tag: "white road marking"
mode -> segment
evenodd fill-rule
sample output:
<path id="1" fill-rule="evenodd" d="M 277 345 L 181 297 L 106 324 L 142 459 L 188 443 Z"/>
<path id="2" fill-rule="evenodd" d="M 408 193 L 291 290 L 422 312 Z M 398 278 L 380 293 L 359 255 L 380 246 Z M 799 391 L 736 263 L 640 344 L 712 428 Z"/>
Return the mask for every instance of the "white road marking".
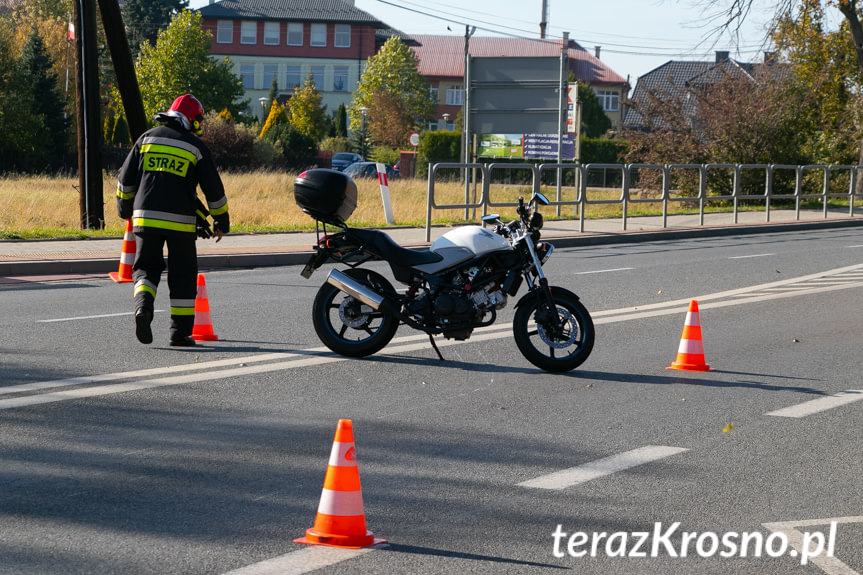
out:
<path id="1" fill-rule="evenodd" d="M 732 256 L 727 259 L 741 259 L 754 258 L 772 256 L 776 254 L 772 253 L 765 253 L 763 254 L 757 254 L 738 256 Z"/>
<path id="2" fill-rule="evenodd" d="M 125 312 L 121 313 L 117 313 L 85 316 L 63 318 L 36 320 L 36 323 L 50 323 L 70 321 L 85 320 L 113 317 L 133 315 L 134 312 Z M 160 313 L 166 310 L 154 310 L 155 313 Z"/>
<path id="3" fill-rule="evenodd" d="M 797 521 L 770 523 L 763 523 L 764 527 L 774 532 L 780 532 L 784 534 L 790 546 L 797 550 L 798 554 L 802 554 L 804 549 L 803 533 L 796 527 L 808 527 L 824 525 L 829 525 L 834 522 L 838 524 L 847 523 L 863 523 L 863 516 L 847 517 L 829 518 Z M 816 565 L 828 575 L 861 575 L 843 562 L 834 556 L 828 556 L 825 552 L 817 556 L 809 558 L 809 562 Z"/>
<path id="4" fill-rule="evenodd" d="M 108 385 L 0 400 L 0 410 L 130 391 L 290 369 L 349 360 L 332 354 L 327 348 L 317 347 L 293 353 L 277 353 L 247 356 L 235 359 L 89 376 L 0 387 L 0 394 L 21 393 L 96 383 Z M 596 325 L 683 313 L 687 311 L 691 299 L 697 299 L 702 310 L 798 296 L 863 286 L 863 280 L 831 286 L 805 285 L 811 279 L 863 270 L 863 263 L 816 274 L 690 298 L 591 313 Z M 512 337 L 512 328 L 509 324 L 489 326 L 476 330 L 469 340 L 436 340 L 438 348 L 480 341 Z M 383 351 L 387 355 L 428 349 L 427 336 L 423 333 L 396 338 Z M 181 371 L 198 372 L 185 375 L 120 384 L 112 382 L 176 373 Z M 764 290 L 800 283 L 794 292 L 773 293 Z M 250 366 L 246 364 L 284 359 L 265 365 Z M 216 370 L 212 368 L 236 366 L 232 369 Z M 724 301 L 711 301 L 733 297 Z"/>
<path id="5" fill-rule="evenodd" d="M 557 490 L 569 487 L 611 474 L 687 451 L 685 448 L 665 446 L 646 446 L 605 458 L 522 482 L 516 485 L 523 487 Z"/>
<path id="6" fill-rule="evenodd" d="M 863 390 L 849 390 L 805 402 L 770 412 L 764 415 L 795 418 L 800 418 L 858 401 L 863 400 Z"/>
<path id="7" fill-rule="evenodd" d="M 573 275 L 583 275 L 601 273 L 612 272 L 632 270 L 636 268 L 627 267 L 622 268 L 618 268 L 599 270 L 587 271 L 577 272 Z"/>
<path id="8" fill-rule="evenodd" d="M 299 550 L 225 573 L 224 575 L 299 575 L 366 554 L 385 545 L 380 545 L 374 547 L 359 549 L 349 549 L 320 546 L 309 546 Z"/>

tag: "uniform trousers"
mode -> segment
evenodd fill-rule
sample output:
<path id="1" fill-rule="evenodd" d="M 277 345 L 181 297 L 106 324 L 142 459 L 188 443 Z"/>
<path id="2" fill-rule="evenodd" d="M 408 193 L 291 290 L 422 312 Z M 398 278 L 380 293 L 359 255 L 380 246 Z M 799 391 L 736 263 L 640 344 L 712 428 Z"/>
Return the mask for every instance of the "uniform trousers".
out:
<path id="1" fill-rule="evenodd" d="M 132 276 L 135 286 L 135 309 L 153 309 L 155 296 L 162 273 L 167 268 L 167 280 L 171 304 L 170 337 L 176 339 L 191 335 L 194 327 L 194 306 L 197 293 L 197 265 L 196 234 L 162 234 L 157 231 L 136 232 L 136 253 Z M 166 266 L 163 251 L 166 244 L 168 253 Z"/>

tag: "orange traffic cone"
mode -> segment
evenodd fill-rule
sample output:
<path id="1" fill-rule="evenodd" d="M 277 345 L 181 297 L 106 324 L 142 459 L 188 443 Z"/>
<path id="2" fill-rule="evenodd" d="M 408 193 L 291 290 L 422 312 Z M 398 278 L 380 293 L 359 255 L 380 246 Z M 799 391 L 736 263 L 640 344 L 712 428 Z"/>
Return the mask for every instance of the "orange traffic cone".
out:
<path id="1" fill-rule="evenodd" d="M 132 275 L 132 271 L 136 250 L 136 242 L 133 230 L 132 220 L 128 219 L 126 226 L 122 246 L 118 272 L 111 272 L 108 274 L 111 279 L 118 283 L 127 283 L 133 281 Z"/>
<path id="2" fill-rule="evenodd" d="M 693 299 L 690 303 L 682 333 L 676 360 L 667 369 L 695 371 L 707 371 L 711 369 L 705 362 L 699 315 L 698 301 Z"/>
<path id="3" fill-rule="evenodd" d="M 214 334 L 210 312 L 204 275 L 199 273 L 197 277 L 197 294 L 194 307 L 195 315 L 192 337 L 197 341 L 213 341 L 218 340 L 218 336 Z"/>
<path id="4" fill-rule="evenodd" d="M 312 544 L 356 549 L 384 543 L 384 539 L 376 539 L 371 531 L 367 530 L 363 507 L 362 496 L 351 420 L 341 419 L 338 423 L 322 493 L 314 527 L 307 529 L 306 536 L 293 540 L 297 543 Z"/>

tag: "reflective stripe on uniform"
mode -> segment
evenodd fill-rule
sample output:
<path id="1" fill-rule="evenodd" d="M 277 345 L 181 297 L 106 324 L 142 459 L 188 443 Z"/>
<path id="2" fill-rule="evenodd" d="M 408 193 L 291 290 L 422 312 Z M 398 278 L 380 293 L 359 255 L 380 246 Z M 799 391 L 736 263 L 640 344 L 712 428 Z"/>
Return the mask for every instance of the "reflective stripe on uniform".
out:
<path id="1" fill-rule="evenodd" d="M 135 210 L 133 213 L 133 224 L 135 227 L 156 228 L 160 229 L 194 233 L 196 230 L 196 217 L 160 211 L 150 210 Z"/>
<path id="2" fill-rule="evenodd" d="M 224 194 L 221 198 L 213 202 L 208 202 L 208 207 L 210 212 L 212 216 L 220 215 L 228 211 L 227 198 Z"/>
<path id="3" fill-rule="evenodd" d="M 195 314 L 195 299 L 175 299 L 171 298 L 171 310 L 170 312 L 172 316 L 191 316 Z"/>
<path id="4" fill-rule="evenodd" d="M 199 158 L 193 153 L 187 150 L 177 146 L 172 143 L 171 145 L 157 144 L 145 144 L 141 146 L 141 153 L 146 154 L 151 153 L 165 155 L 173 155 L 188 161 L 195 166 Z"/>
<path id="5" fill-rule="evenodd" d="M 173 148 L 178 150 L 175 154 L 179 155 L 179 150 L 182 150 L 191 154 L 194 158 L 193 163 L 197 163 L 203 156 L 200 150 L 192 143 L 171 138 L 147 136 L 142 141 L 142 152 L 145 146 L 163 146 L 169 148 Z"/>
<path id="6" fill-rule="evenodd" d="M 145 279 L 142 279 L 135 283 L 134 292 L 134 296 L 138 296 L 139 292 L 143 292 L 148 293 L 155 299 L 156 295 L 156 286 L 151 282 Z"/>
<path id="7" fill-rule="evenodd" d="M 133 199 L 137 191 L 137 185 L 133 185 L 125 186 L 118 181 L 117 186 L 117 197 L 123 200 L 128 200 Z"/>
<path id="8" fill-rule="evenodd" d="M 190 307 L 179 307 L 171 306 L 170 310 L 171 316 L 194 316 L 195 312 L 194 307 L 188 308 Z"/>

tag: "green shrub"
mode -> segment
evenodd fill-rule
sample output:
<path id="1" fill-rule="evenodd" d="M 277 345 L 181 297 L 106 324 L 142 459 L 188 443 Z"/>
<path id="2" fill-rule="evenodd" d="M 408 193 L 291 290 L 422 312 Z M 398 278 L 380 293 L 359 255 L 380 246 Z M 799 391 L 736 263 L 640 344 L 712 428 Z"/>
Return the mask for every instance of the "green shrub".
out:
<path id="1" fill-rule="evenodd" d="M 370 161 L 381 162 L 389 165 L 393 165 L 400 160 L 400 154 L 399 150 L 393 149 L 383 146 L 378 146 L 373 149 L 370 154 Z"/>
<path id="2" fill-rule="evenodd" d="M 453 131 L 428 131 L 421 132 L 417 159 L 417 177 L 424 177 L 428 176 L 428 164 L 443 162 L 460 162 L 461 133 Z"/>
<path id="3" fill-rule="evenodd" d="M 337 136 L 333 137 L 325 138 L 319 145 L 320 150 L 325 151 L 329 151 L 334 153 L 345 152 L 353 152 L 353 147 L 350 141 L 347 137 L 341 137 Z"/>

